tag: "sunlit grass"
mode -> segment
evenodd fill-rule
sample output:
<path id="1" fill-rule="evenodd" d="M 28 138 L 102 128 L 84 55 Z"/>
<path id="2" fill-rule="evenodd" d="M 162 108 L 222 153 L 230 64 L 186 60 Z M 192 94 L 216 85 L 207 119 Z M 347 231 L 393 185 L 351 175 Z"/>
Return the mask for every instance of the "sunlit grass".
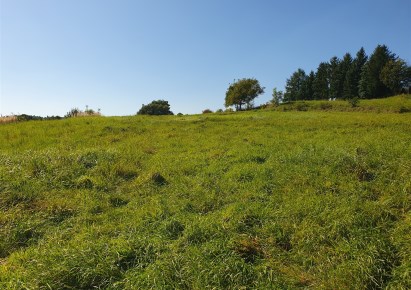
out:
<path id="1" fill-rule="evenodd" d="M 242 113 L 155 117 L 142 116 L 130 117 L 79 118 L 51 121 L 33 121 L 0 126 L 0 289 L 83 289 L 98 288 L 121 289 L 289 289 L 302 288 L 327 289 L 409 289 L 411 285 L 411 115 L 395 113 L 323 112 L 283 112 L 260 111 Z"/>

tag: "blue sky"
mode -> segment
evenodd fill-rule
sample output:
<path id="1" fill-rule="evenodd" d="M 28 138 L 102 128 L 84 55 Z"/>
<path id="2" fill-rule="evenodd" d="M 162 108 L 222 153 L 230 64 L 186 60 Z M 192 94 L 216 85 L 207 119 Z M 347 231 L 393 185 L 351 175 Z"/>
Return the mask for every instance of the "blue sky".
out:
<path id="1" fill-rule="evenodd" d="M 306 71 L 315 70 L 321 61 L 327 61 L 333 56 L 342 57 L 347 51 L 353 55 L 363 46 L 369 56 L 378 44 L 386 44 L 392 51 L 411 64 L 411 0 L 347 0 L 343 1 L 305 0 L 272 1 L 266 0 L 52 0 L 0 0 L 0 87 L 0 114 L 5 115 L 23 113 L 37 115 L 63 115 L 73 107 L 100 109 L 104 115 L 131 115 L 136 113 L 142 105 L 157 99 L 169 100 L 173 113 L 198 113 L 207 108 L 214 110 L 223 108 L 225 92 L 230 82 L 237 78 L 256 77 L 266 89 L 266 93 L 255 100 L 257 104 L 267 102 L 271 97 L 272 87 L 283 89 L 287 78 L 300 67 Z"/>

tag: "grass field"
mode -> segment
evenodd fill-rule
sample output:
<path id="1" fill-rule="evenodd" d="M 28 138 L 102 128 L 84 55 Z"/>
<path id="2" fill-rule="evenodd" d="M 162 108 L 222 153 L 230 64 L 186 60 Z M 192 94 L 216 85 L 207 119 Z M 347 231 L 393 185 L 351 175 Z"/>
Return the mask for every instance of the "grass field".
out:
<path id="1" fill-rule="evenodd" d="M 411 114 L 365 112 L 275 111 L 240 112 L 242 113 L 154 117 L 91 117 L 4 124 L 0 128 L 0 289 L 364 289 L 411 289 Z"/>

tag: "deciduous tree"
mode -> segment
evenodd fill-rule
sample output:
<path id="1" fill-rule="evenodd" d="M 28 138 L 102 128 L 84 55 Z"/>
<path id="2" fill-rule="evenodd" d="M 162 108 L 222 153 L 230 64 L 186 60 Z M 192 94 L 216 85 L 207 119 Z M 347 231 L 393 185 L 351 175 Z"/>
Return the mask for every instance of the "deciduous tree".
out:
<path id="1" fill-rule="evenodd" d="M 138 112 L 137 114 L 144 115 L 173 115 L 173 111 L 170 111 L 170 106 L 168 102 L 169 101 L 161 100 L 157 100 L 153 101 L 149 104 L 145 105 L 143 104 L 141 108 Z"/>
<path id="2" fill-rule="evenodd" d="M 384 85 L 385 85 L 390 89 L 393 94 L 397 94 L 401 92 L 401 90 L 406 83 L 410 80 L 411 76 L 408 75 L 410 70 L 405 61 L 399 58 L 397 59 L 388 61 L 382 70 L 380 74 L 380 78 Z"/>
<path id="3" fill-rule="evenodd" d="M 265 88 L 260 85 L 259 81 L 253 78 L 244 78 L 239 80 L 238 80 L 231 84 L 230 85 L 226 92 L 225 103 L 225 107 L 235 106 L 236 110 L 241 110 L 245 104 L 248 108 L 251 108 L 254 100 L 257 96 L 264 93 Z"/>

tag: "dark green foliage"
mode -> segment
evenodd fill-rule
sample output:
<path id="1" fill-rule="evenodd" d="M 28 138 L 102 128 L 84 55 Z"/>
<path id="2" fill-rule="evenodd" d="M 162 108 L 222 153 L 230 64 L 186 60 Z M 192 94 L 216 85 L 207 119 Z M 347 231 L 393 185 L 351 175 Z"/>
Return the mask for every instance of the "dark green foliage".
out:
<path id="1" fill-rule="evenodd" d="M 213 111 L 209 109 L 206 109 L 202 111 L 202 115 L 203 114 L 213 113 Z"/>
<path id="2" fill-rule="evenodd" d="M 389 88 L 393 94 L 400 94 L 404 86 L 408 85 L 411 80 L 411 69 L 404 60 L 398 58 L 394 60 L 389 60 L 382 69 L 380 74 L 380 78 L 383 84 Z"/>
<path id="3" fill-rule="evenodd" d="M 337 57 L 335 56 L 330 59 L 329 64 L 329 71 L 328 69 L 329 77 L 329 97 L 332 98 L 338 98 L 340 85 L 340 78 L 341 78 L 340 74 L 340 70 L 341 60 Z"/>
<path id="4" fill-rule="evenodd" d="M 383 45 L 378 45 L 369 59 L 362 48 L 358 51 L 354 60 L 348 52 L 340 59 L 335 56 L 331 58 L 329 62 L 321 62 L 316 71 L 306 75 L 303 69 L 298 69 L 286 82 L 286 90 L 284 94 L 284 101 L 287 102 L 305 100 L 343 99 L 348 100 L 358 97 L 365 99 L 380 98 L 384 98 L 396 94 L 409 91 L 409 84 L 411 81 L 411 68 L 402 60 L 396 57 L 394 53 L 390 52 L 387 46 Z"/>
<path id="5" fill-rule="evenodd" d="M 302 95 L 304 100 L 313 100 L 314 98 L 314 89 L 315 73 L 312 71 L 308 74 L 302 86 Z"/>
<path id="6" fill-rule="evenodd" d="M 390 61 L 395 60 L 395 54 L 389 51 L 388 47 L 384 45 L 378 45 L 370 57 L 368 61 L 364 66 L 362 71 L 360 85 L 360 97 L 365 99 L 378 98 L 386 97 L 392 95 L 391 91 L 382 81 L 380 77 L 382 71 L 386 64 Z"/>
<path id="7" fill-rule="evenodd" d="M 360 84 L 361 74 L 363 67 L 366 63 L 368 58 L 363 47 L 357 52 L 356 56 L 346 74 L 344 82 L 343 93 L 343 99 L 351 99 L 360 96 L 359 92 L 359 88 Z"/>
<path id="8" fill-rule="evenodd" d="M 32 115 L 22 114 L 15 117 L 17 117 L 17 121 L 23 121 L 40 120 L 59 120 L 63 118 L 59 116 L 50 116 L 44 117 Z"/>
<path id="9" fill-rule="evenodd" d="M 338 89 L 337 98 L 342 99 L 346 99 L 344 95 L 344 86 L 347 79 L 347 76 L 349 72 L 353 65 L 353 60 L 350 54 L 346 53 L 343 58 L 339 65 L 338 75 Z"/>
<path id="10" fill-rule="evenodd" d="M 353 107 L 358 107 L 360 99 L 358 98 L 360 97 L 352 97 L 347 99 L 351 106 L 351 107 L 355 108 Z"/>
<path id="11" fill-rule="evenodd" d="M 160 173 L 156 172 L 157 173 L 153 173 L 150 178 L 153 183 L 157 185 L 164 185 L 168 182 L 166 180 Z"/>
<path id="12" fill-rule="evenodd" d="M 307 76 L 303 69 L 299 68 L 288 80 L 287 78 L 284 96 L 284 102 L 289 102 L 293 101 L 302 100 L 304 99 L 305 90 L 306 88 L 304 87 L 307 77 Z"/>
<path id="13" fill-rule="evenodd" d="M 273 88 L 271 104 L 277 106 L 281 103 L 283 102 L 283 100 L 284 96 L 283 91 L 278 91 L 277 88 Z"/>
<path id="14" fill-rule="evenodd" d="M 316 100 L 328 100 L 330 94 L 329 93 L 329 71 L 330 67 L 328 63 L 322 62 L 317 69 L 313 83 L 313 98 Z"/>
<path id="15" fill-rule="evenodd" d="M 242 110 L 243 106 L 246 105 L 248 109 L 252 108 L 253 104 L 253 100 L 259 95 L 264 93 L 265 88 L 260 86 L 258 80 L 251 78 L 244 78 L 234 82 L 234 83 L 230 85 L 226 92 L 225 103 L 225 107 L 235 106 L 236 110 Z"/>
<path id="16" fill-rule="evenodd" d="M 139 110 L 137 114 L 142 115 L 173 115 L 173 112 L 170 111 L 170 106 L 168 102 L 169 101 L 161 100 L 156 100 L 151 102 L 151 103 L 146 105 L 142 105 L 141 109 Z"/>

